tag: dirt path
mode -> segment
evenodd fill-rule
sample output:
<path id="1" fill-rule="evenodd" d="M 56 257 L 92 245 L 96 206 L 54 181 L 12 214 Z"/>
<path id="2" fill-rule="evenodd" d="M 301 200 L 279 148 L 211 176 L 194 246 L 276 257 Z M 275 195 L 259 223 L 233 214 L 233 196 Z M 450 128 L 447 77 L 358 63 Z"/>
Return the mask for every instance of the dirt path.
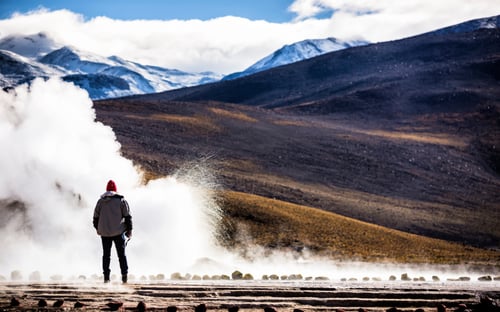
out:
<path id="1" fill-rule="evenodd" d="M 83 311 L 110 310 L 106 304 L 112 301 L 124 302 L 121 310 L 135 310 L 140 300 L 145 303 L 148 311 L 164 311 L 170 306 L 176 306 L 179 311 L 193 311 L 198 304 L 205 304 L 209 311 L 227 311 L 228 307 L 237 306 L 244 311 L 262 311 L 266 307 L 272 307 L 278 311 L 292 311 L 297 308 L 306 311 L 334 311 L 339 308 L 348 311 L 358 311 L 359 307 L 372 311 L 384 311 L 394 306 L 403 311 L 414 311 L 418 308 L 428 311 L 436 311 L 436 305 L 441 304 L 455 308 L 460 304 L 474 305 L 479 303 L 481 296 L 486 294 L 493 298 L 500 299 L 500 291 L 497 284 L 481 284 L 475 283 L 450 286 L 428 284 L 405 284 L 388 286 L 388 284 L 373 285 L 365 284 L 352 285 L 323 283 L 277 283 L 273 284 L 253 282 L 210 283 L 170 282 L 153 284 L 143 283 L 133 283 L 126 285 L 112 283 L 107 285 L 88 283 L 67 283 L 63 284 L 47 283 L 0 283 L 0 311 Z M 46 300 L 48 308 L 38 309 L 38 302 L 42 299 Z M 64 299 L 64 304 L 59 308 L 53 307 L 54 302 L 59 299 Z M 19 307 L 11 307 L 11 300 L 14 297 L 20 301 Z M 73 307 L 77 301 L 85 305 L 78 309 Z"/>

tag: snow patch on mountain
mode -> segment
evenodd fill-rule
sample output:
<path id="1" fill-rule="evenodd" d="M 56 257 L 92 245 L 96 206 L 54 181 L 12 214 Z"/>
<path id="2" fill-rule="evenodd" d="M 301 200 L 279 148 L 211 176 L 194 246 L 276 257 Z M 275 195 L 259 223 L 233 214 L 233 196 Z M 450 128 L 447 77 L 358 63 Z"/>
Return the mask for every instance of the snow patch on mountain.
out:
<path id="1" fill-rule="evenodd" d="M 305 40 L 284 46 L 278 50 L 260 60 L 246 69 L 242 72 L 231 74 L 223 78 L 225 80 L 235 79 L 275 67 L 292 63 L 307 59 L 327 53 L 357 46 L 368 44 L 366 41 L 342 41 L 335 38 L 329 38 L 325 39 L 313 39 Z"/>

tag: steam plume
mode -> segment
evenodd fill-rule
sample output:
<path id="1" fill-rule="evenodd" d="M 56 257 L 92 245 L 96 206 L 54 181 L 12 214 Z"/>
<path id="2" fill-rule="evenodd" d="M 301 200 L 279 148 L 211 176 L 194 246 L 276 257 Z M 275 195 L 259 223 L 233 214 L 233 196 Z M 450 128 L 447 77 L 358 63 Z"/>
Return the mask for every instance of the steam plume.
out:
<path id="1" fill-rule="evenodd" d="M 129 250 L 130 265 L 132 269 L 146 273 L 150 270 L 163 271 L 179 269 L 203 256 L 210 256 L 211 244 L 210 226 L 207 222 L 207 210 L 216 208 L 201 186 L 179 182 L 175 177 L 159 179 L 142 186 L 142 175 L 130 161 L 120 155 L 120 147 L 111 128 L 95 121 L 95 113 L 87 93 L 70 84 L 54 79 L 46 81 L 37 79 L 30 86 L 24 85 L 8 92 L 0 92 L 0 144 L 3 150 L 0 157 L 0 247 L 2 254 L 0 261 L 0 274 L 7 274 L 10 270 L 19 269 L 28 272 L 39 270 L 47 274 L 87 274 L 100 272 L 100 241 L 91 223 L 94 206 L 99 196 L 104 192 L 107 180 L 113 178 L 117 183 L 119 192 L 125 195 L 130 205 L 136 231 Z"/>

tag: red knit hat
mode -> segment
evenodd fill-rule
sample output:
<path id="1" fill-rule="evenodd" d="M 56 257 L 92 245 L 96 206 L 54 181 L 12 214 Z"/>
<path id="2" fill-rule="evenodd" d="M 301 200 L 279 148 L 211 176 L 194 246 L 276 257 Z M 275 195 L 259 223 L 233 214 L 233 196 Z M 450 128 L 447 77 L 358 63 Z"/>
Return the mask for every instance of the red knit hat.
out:
<path id="1" fill-rule="evenodd" d="M 117 190 L 115 182 L 113 180 L 109 180 L 106 187 L 106 191 L 112 191 L 116 192 Z"/>

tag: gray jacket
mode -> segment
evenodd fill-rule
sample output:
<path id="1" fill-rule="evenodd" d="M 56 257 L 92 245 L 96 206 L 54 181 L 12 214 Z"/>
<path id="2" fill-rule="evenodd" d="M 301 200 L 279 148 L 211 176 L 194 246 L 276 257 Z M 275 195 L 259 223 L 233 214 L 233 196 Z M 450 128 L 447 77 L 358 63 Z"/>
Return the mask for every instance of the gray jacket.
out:
<path id="1" fill-rule="evenodd" d="M 125 232 L 132 230 L 132 223 L 129 206 L 127 202 L 122 195 L 120 195 L 115 192 L 110 192 L 108 191 L 101 196 L 96 205 L 93 218 L 93 224 L 96 229 L 98 234 L 105 237 L 111 237 L 120 235 Z"/>

